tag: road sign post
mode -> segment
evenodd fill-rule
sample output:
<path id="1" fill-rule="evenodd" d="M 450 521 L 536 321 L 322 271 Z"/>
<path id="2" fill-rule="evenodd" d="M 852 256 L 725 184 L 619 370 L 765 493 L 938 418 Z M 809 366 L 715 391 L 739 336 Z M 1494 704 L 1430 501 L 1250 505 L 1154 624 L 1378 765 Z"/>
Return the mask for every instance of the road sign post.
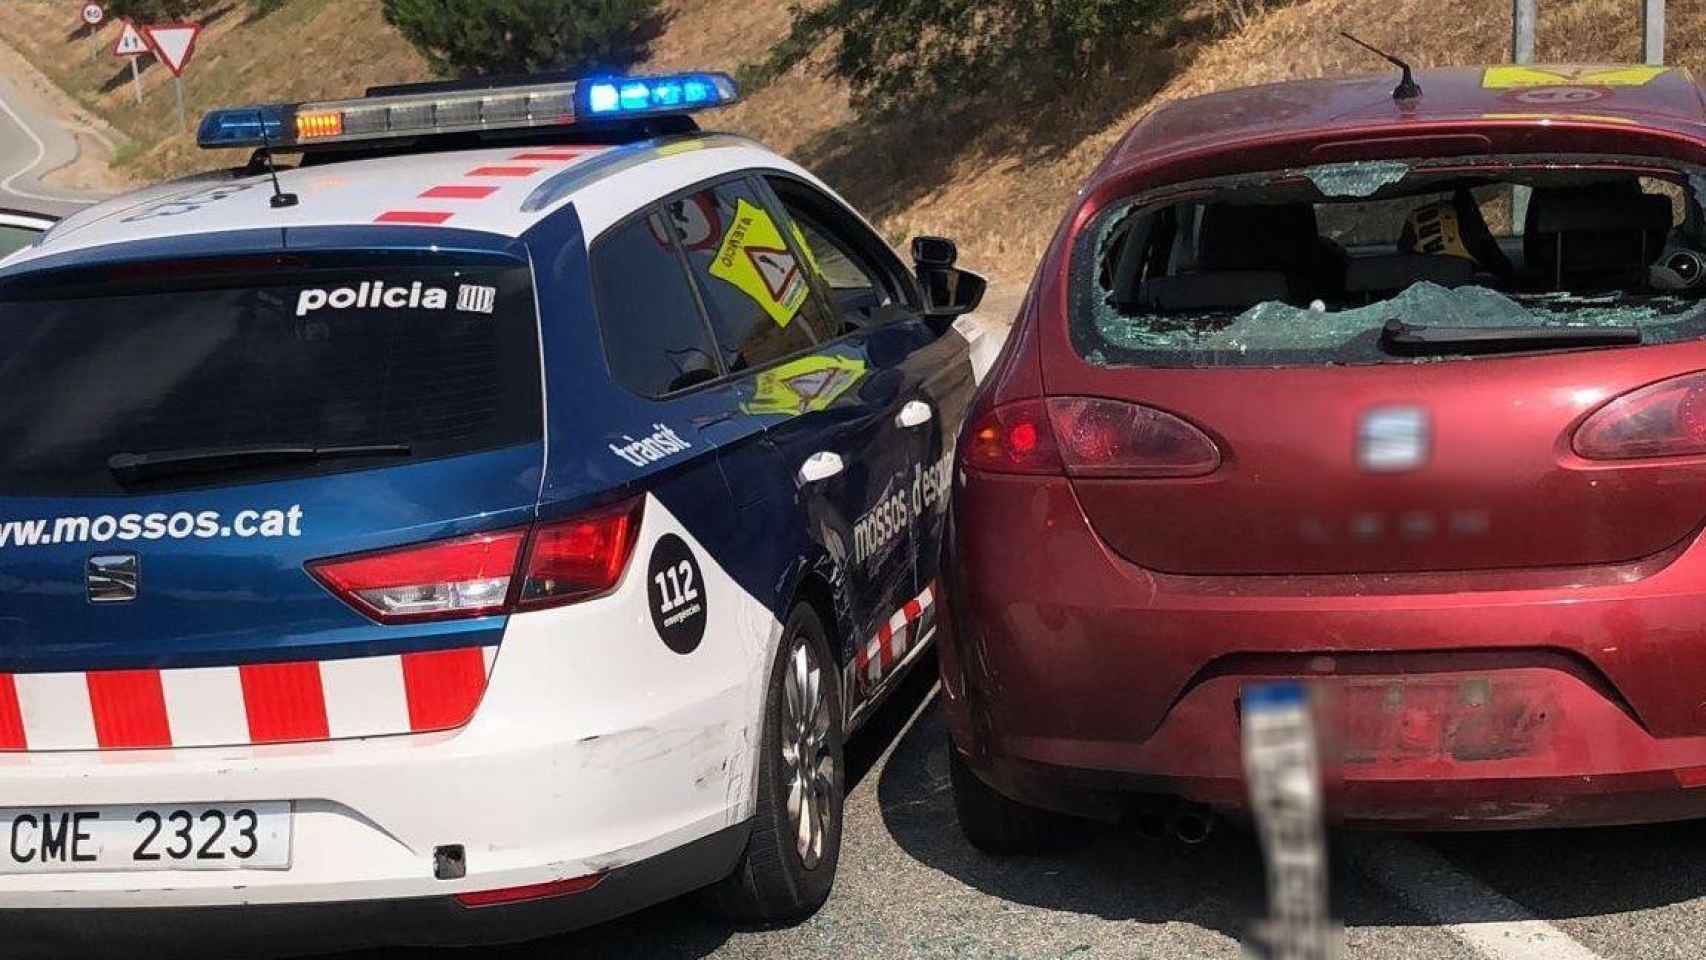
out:
<path id="1" fill-rule="evenodd" d="M 98 56 L 99 48 L 99 28 L 105 17 L 105 10 L 100 4 L 91 2 L 83 5 L 81 12 L 81 18 L 89 31 L 90 39 L 91 63 L 95 62 Z"/>
<path id="2" fill-rule="evenodd" d="M 1664 61 L 1665 31 L 1665 0 L 1643 0 L 1642 21 L 1642 38 L 1643 62 L 1650 65 L 1662 65 Z"/>
<path id="3" fill-rule="evenodd" d="M 160 61 L 173 73 L 178 117 L 181 129 L 188 130 L 182 78 L 184 69 L 194 53 L 196 39 L 201 29 L 201 24 L 190 22 L 146 25 L 141 29 L 148 44 Z"/>
<path id="4" fill-rule="evenodd" d="M 112 48 L 113 56 L 129 58 L 136 101 L 139 107 L 143 101 L 143 91 L 140 79 L 139 56 L 149 51 L 148 45 L 134 24 L 128 20 L 121 20 L 122 29 Z"/>
<path id="5" fill-rule="evenodd" d="M 1534 62 L 1535 54 L 1535 37 L 1537 14 L 1537 0 L 1513 0 L 1512 35 L 1512 62 L 1518 64 L 1526 64 Z"/>

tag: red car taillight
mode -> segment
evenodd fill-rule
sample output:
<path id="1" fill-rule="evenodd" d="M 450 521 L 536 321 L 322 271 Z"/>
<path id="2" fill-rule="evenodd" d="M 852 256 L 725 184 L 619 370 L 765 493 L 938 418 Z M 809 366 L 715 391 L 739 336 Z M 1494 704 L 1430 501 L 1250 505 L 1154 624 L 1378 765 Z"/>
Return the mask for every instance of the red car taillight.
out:
<path id="1" fill-rule="evenodd" d="M 1039 400 L 1024 400 L 995 407 L 972 425 L 967 434 L 969 441 L 963 453 L 963 464 L 975 469 L 997 473 L 1043 475 L 1060 475 L 1064 469 L 1043 402 Z"/>
<path id="2" fill-rule="evenodd" d="M 1596 460 L 1629 459 L 1706 454 L 1706 372 L 1697 372 L 1654 383 L 1615 398 L 1586 419 L 1574 434 L 1573 447 L 1579 456 Z"/>
<path id="3" fill-rule="evenodd" d="M 565 520 L 351 556 L 312 561 L 307 565 L 310 573 L 336 595 L 375 621 L 390 624 L 482 616 L 559 605 L 604 595 L 617 585 L 631 557 L 640 522 L 643 500 L 637 499 Z"/>
<path id="4" fill-rule="evenodd" d="M 995 408 L 971 427 L 964 465 L 994 473 L 1071 475 L 1080 477 L 1163 478 L 1195 477 L 1212 473 L 1221 463 L 1220 451 L 1206 434 L 1182 419 L 1164 411 L 1120 401 L 1081 397 L 1052 397 L 1045 400 L 1018 401 Z"/>

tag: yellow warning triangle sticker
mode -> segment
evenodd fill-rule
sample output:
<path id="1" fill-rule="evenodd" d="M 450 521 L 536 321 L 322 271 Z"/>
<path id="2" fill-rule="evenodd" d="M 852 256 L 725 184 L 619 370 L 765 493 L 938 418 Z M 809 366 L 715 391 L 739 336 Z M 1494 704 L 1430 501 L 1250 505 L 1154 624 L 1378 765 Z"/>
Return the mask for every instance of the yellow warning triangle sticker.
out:
<path id="1" fill-rule="evenodd" d="M 1667 66 L 1499 66 L 1486 68 L 1481 86 L 1486 89 L 1514 89 L 1549 86 L 1643 86 L 1670 70 Z"/>
<path id="2" fill-rule="evenodd" d="M 800 310 L 809 295 L 810 288 L 796 258 L 789 250 L 778 228 L 766 211 L 744 199 L 739 199 L 734 219 L 723 239 L 710 269 L 712 275 L 735 286 L 762 308 L 778 326 L 786 327 Z"/>
<path id="3" fill-rule="evenodd" d="M 745 251 L 746 255 L 753 263 L 773 300 L 781 302 L 787 294 L 799 271 L 798 263 L 787 250 L 748 246 Z"/>

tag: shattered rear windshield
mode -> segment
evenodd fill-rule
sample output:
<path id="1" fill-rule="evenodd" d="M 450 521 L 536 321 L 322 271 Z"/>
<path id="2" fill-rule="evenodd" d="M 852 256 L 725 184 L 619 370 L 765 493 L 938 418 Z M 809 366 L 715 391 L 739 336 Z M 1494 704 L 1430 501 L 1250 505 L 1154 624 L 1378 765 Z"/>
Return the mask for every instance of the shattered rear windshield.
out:
<path id="1" fill-rule="evenodd" d="M 1706 245 L 1698 196 L 1699 170 L 1628 158 L 1506 157 L 1428 163 L 1395 161 L 1332 165 L 1190 184 L 1109 208 L 1081 237 L 1073 258 L 1072 336 L 1081 354 L 1093 364 L 1157 366 L 1253 366 L 1429 361 L 1460 356 L 1451 343 L 1472 340 L 1484 356 L 1508 337 L 1511 353 L 1534 349 L 1530 330 L 1619 330 L 1647 345 L 1706 336 Z M 1393 326 L 1425 332 L 1426 348 L 1394 349 Z M 1565 336 L 1553 348 L 1580 348 Z"/>

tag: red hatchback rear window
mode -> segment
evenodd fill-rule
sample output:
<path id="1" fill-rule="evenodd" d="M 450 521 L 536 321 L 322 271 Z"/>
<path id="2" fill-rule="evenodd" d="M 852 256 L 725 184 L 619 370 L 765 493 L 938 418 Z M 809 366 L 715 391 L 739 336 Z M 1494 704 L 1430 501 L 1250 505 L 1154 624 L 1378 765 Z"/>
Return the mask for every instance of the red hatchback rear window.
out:
<path id="1" fill-rule="evenodd" d="M 1706 233 L 1693 170 L 1664 170 L 1650 163 L 1531 157 L 1453 163 L 1451 169 L 1392 161 L 1336 165 L 1190 185 L 1112 208 L 1085 230 L 1074 255 L 1072 333 L 1082 355 L 1098 365 L 1257 366 L 1388 362 L 1672 342 L 1706 334 L 1701 298 L 1706 292 Z"/>

